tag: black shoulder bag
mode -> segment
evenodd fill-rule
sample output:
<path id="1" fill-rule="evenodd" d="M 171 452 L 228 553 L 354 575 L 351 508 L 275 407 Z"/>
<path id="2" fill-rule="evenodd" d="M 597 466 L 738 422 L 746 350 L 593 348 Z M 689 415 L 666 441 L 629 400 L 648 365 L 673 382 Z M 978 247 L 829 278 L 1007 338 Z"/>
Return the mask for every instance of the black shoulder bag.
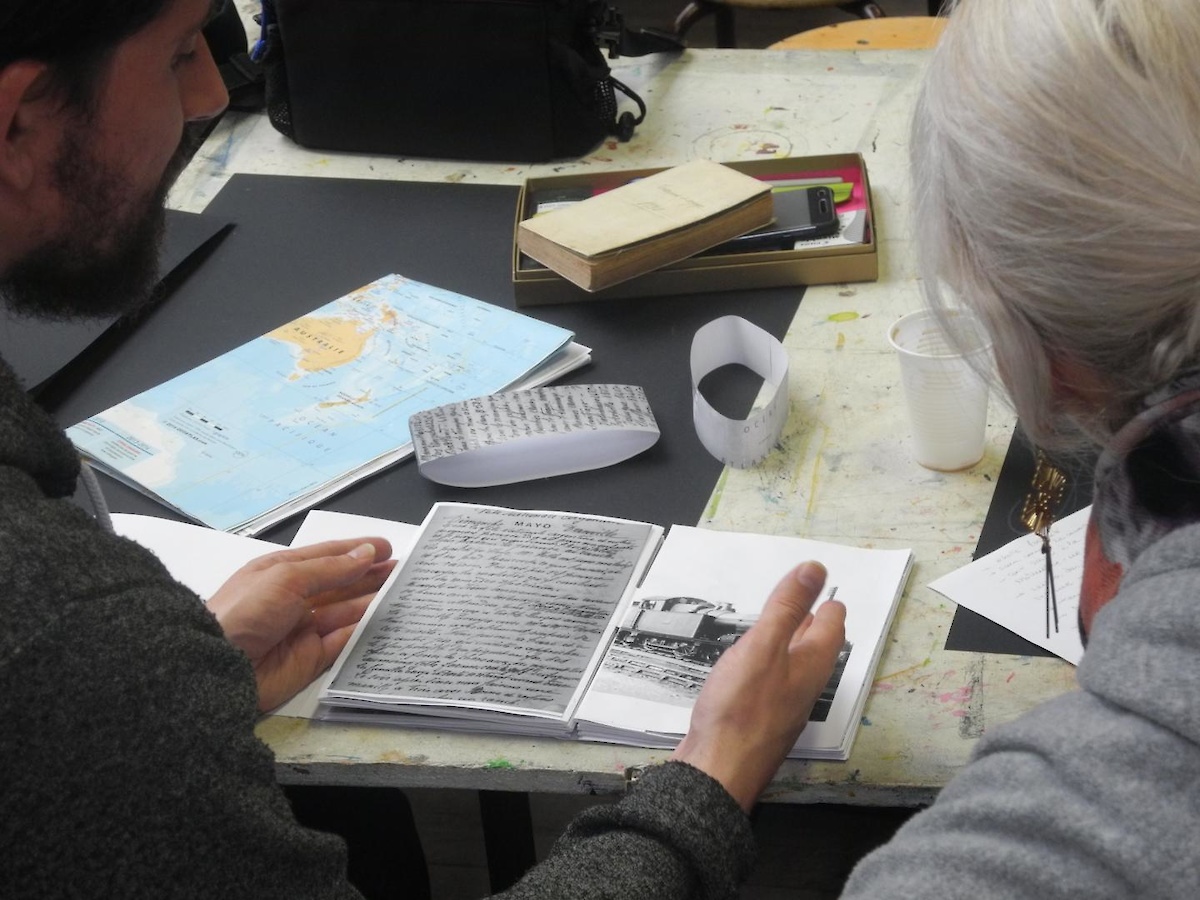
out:
<path id="1" fill-rule="evenodd" d="M 252 53 L 265 69 L 267 109 L 272 125 L 299 144 L 314 148 L 386 155 L 524 162 L 536 162 L 584 155 L 609 135 L 627 141 L 645 116 L 644 102 L 613 77 L 600 47 L 611 57 L 681 49 L 678 37 L 646 29 L 631 31 L 605 0 L 262 0 L 262 37 Z M 639 112 L 618 112 L 617 91 L 634 101 Z"/>

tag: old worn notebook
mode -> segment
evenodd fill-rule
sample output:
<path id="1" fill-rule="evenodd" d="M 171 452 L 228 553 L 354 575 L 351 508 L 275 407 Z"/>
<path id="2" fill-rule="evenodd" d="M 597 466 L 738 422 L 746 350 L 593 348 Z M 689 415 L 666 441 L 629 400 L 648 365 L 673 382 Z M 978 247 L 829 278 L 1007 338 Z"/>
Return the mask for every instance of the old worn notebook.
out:
<path id="1" fill-rule="evenodd" d="M 523 220 L 517 229 L 519 250 L 586 290 L 596 291 L 680 260 L 769 223 L 774 218 L 770 184 L 715 162 L 698 160 L 653 174 L 570 205 Z"/>

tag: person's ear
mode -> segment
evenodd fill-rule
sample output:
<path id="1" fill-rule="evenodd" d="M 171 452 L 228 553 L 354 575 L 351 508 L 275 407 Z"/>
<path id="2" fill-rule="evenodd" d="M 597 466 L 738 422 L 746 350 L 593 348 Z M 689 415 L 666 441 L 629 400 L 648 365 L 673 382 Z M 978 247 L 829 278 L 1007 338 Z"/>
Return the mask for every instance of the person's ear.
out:
<path id="1" fill-rule="evenodd" d="M 47 130 L 57 118 L 51 112 L 58 107 L 49 95 L 45 83 L 48 67 L 45 63 L 21 60 L 9 64 L 0 70 L 0 187 L 19 192 L 27 190 L 34 180 L 40 160 L 45 160 L 47 151 Z"/>
<path id="2" fill-rule="evenodd" d="M 1056 400 L 1068 409 L 1096 414 L 1105 409 L 1112 394 L 1111 386 L 1092 368 L 1081 362 L 1072 355 L 1060 350 L 1050 350 L 1049 356 L 1051 383 Z"/>

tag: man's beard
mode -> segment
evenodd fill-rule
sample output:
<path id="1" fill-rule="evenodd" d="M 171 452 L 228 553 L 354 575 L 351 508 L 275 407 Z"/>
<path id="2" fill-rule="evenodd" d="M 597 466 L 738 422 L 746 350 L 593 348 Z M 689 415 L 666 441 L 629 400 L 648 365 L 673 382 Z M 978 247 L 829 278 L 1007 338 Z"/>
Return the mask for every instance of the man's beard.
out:
<path id="1" fill-rule="evenodd" d="M 158 256 L 165 228 L 165 198 L 171 186 L 190 156 L 191 141 L 182 141 L 156 189 L 131 205 L 127 197 L 131 188 L 120 174 L 106 169 L 88 150 L 86 125 L 71 128 L 54 165 L 55 184 L 66 204 L 68 218 L 58 238 L 39 247 L 12 265 L 0 280 L 0 300 L 15 314 L 62 320 L 74 317 L 104 317 L 134 311 L 151 299 L 158 281 Z M 112 219 L 119 210 L 120 220 Z"/>

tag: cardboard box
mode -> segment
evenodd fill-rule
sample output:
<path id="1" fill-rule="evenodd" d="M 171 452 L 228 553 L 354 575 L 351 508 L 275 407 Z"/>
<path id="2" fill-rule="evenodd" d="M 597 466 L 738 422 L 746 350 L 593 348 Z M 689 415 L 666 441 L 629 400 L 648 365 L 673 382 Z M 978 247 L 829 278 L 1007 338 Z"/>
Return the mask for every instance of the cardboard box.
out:
<path id="1" fill-rule="evenodd" d="M 596 292 L 585 291 L 548 269 L 534 266 L 518 252 L 515 233 L 520 221 L 533 213 L 532 197 L 555 193 L 569 194 L 609 188 L 661 170 L 644 169 L 527 179 L 518 197 L 511 262 L 515 301 L 517 307 L 629 297 L 641 297 L 787 286 L 877 280 L 878 258 L 875 219 L 865 164 L 859 153 L 730 162 L 728 166 L 760 178 L 854 170 L 860 175 L 866 219 L 866 242 L 839 245 L 693 257 Z"/>

